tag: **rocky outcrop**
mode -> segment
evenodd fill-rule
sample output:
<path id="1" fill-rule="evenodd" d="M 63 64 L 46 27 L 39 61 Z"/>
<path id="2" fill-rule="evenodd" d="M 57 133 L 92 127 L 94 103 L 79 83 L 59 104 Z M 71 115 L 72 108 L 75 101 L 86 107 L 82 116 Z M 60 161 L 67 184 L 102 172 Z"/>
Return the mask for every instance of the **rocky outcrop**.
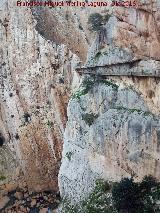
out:
<path id="1" fill-rule="evenodd" d="M 132 176 L 139 180 L 145 175 L 150 174 L 160 179 L 159 172 L 159 134 L 160 128 L 159 117 L 154 115 L 150 112 L 148 107 L 140 94 L 130 87 L 123 87 L 106 80 L 97 80 L 96 82 L 92 81 L 92 86 L 85 95 L 75 97 L 70 101 L 68 109 L 68 116 L 69 118 L 65 132 L 63 151 L 63 158 L 59 176 L 59 185 L 61 190 L 62 196 L 67 196 L 72 200 L 78 200 L 83 198 L 89 193 L 93 186 L 96 179 L 103 179 L 111 181 L 118 181 L 123 177 L 130 177 Z"/>
<path id="2" fill-rule="evenodd" d="M 82 85 L 79 89 L 73 96 L 68 105 L 68 120 L 64 136 L 64 141 L 62 163 L 59 174 L 59 185 L 62 197 L 66 197 L 72 201 L 77 202 L 86 198 L 93 188 L 96 179 L 103 179 L 111 181 L 118 181 L 123 177 L 134 177 L 136 181 L 141 180 L 144 175 L 152 175 L 160 181 L 159 166 L 160 155 L 159 150 L 159 139 L 160 123 L 159 110 L 160 100 L 159 95 L 160 83 L 159 78 L 153 77 L 152 73 L 158 72 L 160 63 L 159 58 L 160 45 L 158 24 L 159 26 L 159 14 L 160 10 L 158 1 L 148 1 L 147 3 L 140 0 L 138 8 L 115 8 L 110 11 L 111 16 L 106 24 L 96 37 L 90 48 L 85 66 L 86 68 L 82 70 L 81 74 L 86 76 Z M 142 76 L 137 76 L 141 73 L 147 73 L 148 77 Z M 107 73 L 111 73 L 114 72 L 115 76 L 109 77 Z M 135 72 L 135 76 L 132 76 L 131 72 Z M 124 76 L 119 76 L 120 72 Z"/>

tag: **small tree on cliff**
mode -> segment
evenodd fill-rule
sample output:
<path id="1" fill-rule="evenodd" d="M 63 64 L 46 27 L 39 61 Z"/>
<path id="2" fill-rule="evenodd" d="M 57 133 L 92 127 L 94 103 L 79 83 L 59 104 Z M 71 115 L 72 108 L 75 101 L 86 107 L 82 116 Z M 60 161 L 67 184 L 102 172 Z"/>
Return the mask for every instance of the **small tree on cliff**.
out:
<path id="1" fill-rule="evenodd" d="M 131 179 L 127 178 L 122 179 L 119 183 L 114 184 L 112 190 L 112 196 L 114 205 L 118 212 L 129 213 L 155 213 L 160 212 L 160 209 L 156 202 L 158 200 L 160 200 L 160 185 L 156 180 L 156 179 L 151 176 L 145 176 L 142 181 L 143 182 L 137 183 L 135 183 L 131 177 Z"/>
<path id="2" fill-rule="evenodd" d="M 130 178 L 123 178 L 120 183 L 116 183 L 113 187 L 112 192 L 112 194 L 114 205 L 118 211 L 119 212 L 123 212 L 136 213 L 139 206 L 142 206 L 142 202 L 139 195 L 139 189 L 138 184 L 133 181 L 133 178 L 129 179 Z"/>
<path id="3" fill-rule="evenodd" d="M 88 19 L 89 29 L 89 30 L 93 31 L 97 31 L 101 30 L 103 25 L 106 24 L 106 21 L 107 23 L 110 17 L 110 16 L 111 15 L 107 14 L 103 16 L 101 14 L 97 13 L 94 13 L 90 15 Z"/>
<path id="4" fill-rule="evenodd" d="M 101 14 L 97 13 L 94 13 L 90 15 L 88 19 L 88 24 L 90 25 L 89 29 L 93 31 L 99 31 L 101 28 L 103 24 L 103 16 Z"/>

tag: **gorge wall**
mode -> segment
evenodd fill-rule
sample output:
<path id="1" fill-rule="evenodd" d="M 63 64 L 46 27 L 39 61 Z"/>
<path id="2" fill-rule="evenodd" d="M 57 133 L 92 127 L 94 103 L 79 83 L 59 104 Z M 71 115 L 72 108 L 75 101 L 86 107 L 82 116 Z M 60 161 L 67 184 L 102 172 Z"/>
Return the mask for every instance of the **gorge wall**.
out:
<path id="1" fill-rule="evenodd" d="M 99 34 L 95 38 L 88 52 L 87 61 L 84 67 L 76 69 L 85 77 L 80 87 L 70 100 L 68 107 L 68 120 L 64 135 L 64 143 L 62 155 L 62 163 L 59 174 L 59 185 L 62 197 L 68 198 L 72 201 L 78 202 L 88 196 L 94 187 L 95 180 L 100 179 L 108 180 L 112 182 L 120 181 L 122 177 L 134 177 L 135 181 L 140 181 L 146 175 L 151 175 L 160 180 L 159 165 L 160 156 L 159 149 L 159 144 L 160 122 L 159 118 L 160 108 L 160 98 L 159 94 L 160 84 L 160 79 L 152 76 L 156 73 L 158 77 L 160 64 L 159 59 L 160 44 L 159 35 L 159 14 L 160 10 L 158 1 L 141 2 L 137 8 L 127 8 L 112 9 L 110 18 Z M 138 76 L 141 73 L 149 76 Z M 107 73 L 116 74 L 111 77 Z M 130 73 L 134 73 L 134 76 Z"/>
<path id="2" fill-rule="evenodd" d="M 19 175 L 25 178 L 30 188 L 34 190 L 54 189 L 56 190 L 58 186 L 57 181 L 58 172 L 61 158 L 63 134 L 66 123 L 67 116 L 66 112 L 67 108 L 68 99 L 70 95 L 74 74 L 73 68 L 78 57 L 72 53 L 66 46 L 56 44 L 44 38 L 35 30 L 36 24 L 30 8 L 26 7 L 16 7 L 16 1 L 4 1 L 1 6 L 0 25 L 0 69 L 1 91 L 0 89 L 1 115 L 1 134 L 4 139 L 4 143 L 1 147 L 1 160 L 0 175 L 7 177 L 3 182 L 10 180 L 10 176 L 15 179 Z M 14 162 L 10 163 L 14 157 Z"/>
<path id="3" fill-rule="evenodd" d="M 101 178 L 113 181 L 118 180 L 125 176 L 134 176 L 136 180 L 140 180 L 145 174 L 151 174 L 160 179 L 159 163 L 160 159 L 159 147 L 160 139 L 160 123 L 159 119 L 160 107 L 160 78 L 150 77 L 134 77 L 120 76 L 104 77 L 100 71 L 98 76 L 86 75 L 80 75 L 74 70 L 78 66 L 93 67 L 117 64 L 117 71 L 127 73 L 131 69 L 142 70 L 148 74 L 154 72 L 159 73 L 160 67 L 160 4 L 158 0 L 137 1 L 138 6 L 134 8 L 123 8 L 119 7 L 103 8 L 42 8 L 16 7 L 16 1 L 4 0 L 0 6 L 0 79 L 1 83 L 0 94 L 0 163 L 0 176 L 4 175 L 7 178 L 0 183 L 6 183 L 20 178 L 25 180 L 30 188 L 37 191 L 49 189 L 57 190 L 59 186 L 62 197 L 66 196 L 78 202 L 91 191 L 97 178 Z M 110 14 L 110 18 L 99 33 L 89 32 L 87 23 L 89 15 L 96 12 L 103 15 Z"/>

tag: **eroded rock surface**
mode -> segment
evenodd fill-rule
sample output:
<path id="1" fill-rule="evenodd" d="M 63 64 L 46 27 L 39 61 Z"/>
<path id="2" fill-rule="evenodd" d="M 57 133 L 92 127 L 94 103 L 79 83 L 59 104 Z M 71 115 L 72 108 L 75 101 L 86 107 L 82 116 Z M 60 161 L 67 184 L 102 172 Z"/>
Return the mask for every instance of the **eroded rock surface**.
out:
<path id="1" fill-rule="evenodd" d="M 0 95 L 1 111 L 0 115 L 4 117 L 0 125 L 0 130 L 5 140 L 5 148 L 0 149 L 4 154 L 0 157 L 5 161 L 9 163 L 13 155 L 19 165 L 19 169 L 23 172 L 25 178 L 30 188 L 38 191 L 46 189 L 57 189 L 57 177 L 61 158 L 63 134 L 67 116 L 66 112 L 68 100 L 71 90 L 74 74 L 73 68 L 76 63 L 77 59 L 76 55 L 72 54 L 66 46 L 62 45 L 57 45 L 52 42 L 44 38 L 35 30 L 36 22 L 33 17 L 31 10 L 27 7 L 16 7 L 16 1 L 6 1 L 1 5 L 0 22 L 0 76 L 1 86 Z M 8 148 L 13 153 L 6 158 L 3 158 L 3 156 Z M 9 173 L 14 173 L 11 168 L 11 164 L 6 167 Z M 3 173 L 3 164 L 0 168 L 0 174 Z"/>
<path id="2" fill-rule="evenodd" d="M 123 177 L 130 177 L 132 176 L 139 180 L 146 174 L 150 174 L 160 179 L 159 168 L 159 135 L 160 127 L 159 116 L 154 116 L 149 110 L 142 97 L 130 87 L 125 87 L 117 86 L 109 81 L 101 83 L 101 81 L 96 81 L 86 95 L 83 95 L 70 101 L 68 109 L 68 120 L 64 138 L 63 158 L 59 176 L 59 185 L 61 190 L 62 196 L 69 196 L 71 200 L 75 199 L 76 200 L 84 198 L 90 191 L 90 187 L 92 188 L 93 184 L 96 179 L 104 179 L 112 181 L 118 181 Z"/>
<path id="3" fill-rule="evenodd" d="M 1 84 L 0 93 L 1 110 L 0 115 L 0 150 L 1 154 L 0 161 L 5 159 L 6 177 L 1 183 L 21 175 L 27 182 L 29 188 L 38 191 L 51 189 L 58 190 L 58 176 L 61 160 L 62 146 L 64 141 L 63 156 L 59 177 L 59 184 L 62 196 L 68 196 L 78 201 L 92 189 L 95 180 L 100 177 L 105 179 L 118 180 L 123 176 L 134 176 L 138 181 L 143 175 L 151 173 L 159 179 L 159 128 L 160 99 L 159 95 L 160 83 L 159 78 L 149 77 L 108 77 L 108 84 L 99 72 L 100 77 L 93 79 L 89 76 L 92 86 L 84 92 L 80 90 L 69 102 L 71 96 L 84 78 L 76 73 L 74 68 L 78 65 L 99 66 L 121 63 L 123 67 L 118 64 L 118 69 L 126 73 L 133 69 L 137 72 L 144 70 L 148 73 L 159 72 L 160 38 L 159 28 L 160 24 L 160 5 L 158 0 L 138 1 L 138 8 L 123 8 L 119 7 L 113 8 L 42 8 L 16 7 L 16 1 L 3 0 L 0 6 L 0 77 Z M 111 16 L 100 32 L 89 32 L 87 23 L 89 15 L 96 12 Z M 4 173 L 3 164 L 0 168 L 0 175 Z M 132 66 L 132 62 L 138 60 L 138 65 Z M 129 67 L 125 67 L 126 62 L 131 63 Z M 66 109 L 69 101 L 68 114 Z"/>
<path id="4" fill-rule="evenodd" d="M 91 79 L 91 74 L 87 76 L 89 79 L 84 81 L 83 87 L 78 90 L 70 101 L 68 107 L 68 121 L 64 136 L 64 141 L 62 163 L 59 175 L 59 185 L 62 197 L 67 197 L 71 200 L 77 202 L 84 199 L 90 192 L 93 188 L 96 179 L 103 179 L 113 181 L 118 181 L 123 177 L 129 177 L 133 176 L 137 181 L 141 180 L 143 176 L 151 174 L 160 180 L 159 167 L 160 154 L 159 151 L 159 142 L 160 120 L 159 114 L 160 98 L 159 90 L 160 86 L 159 78 L 149 77 L 132 77 L 118 76 L 105 78 L 105 71 L 107 74 L 107 69 L 106 65 L 116 65 L 115 72 L 128 73 L 135 69 L 139 73 L 144 67 L 144 72 L 154 72 L 154 67 L 157 63 L 158 67 L 155 70 L 159 71 L 159 54 L 160 49 L 159 30 L 159 14 L 160 10 L 158 1 L 139 1 L 139 6 L 136 8 L 115 8 L 110 11 L 111 16 L 106 24 L 97 36 L 92 44 L 88 53 L 87 61 L 84 67 L 92 67 L 92 69 L 88 68 L 89 72 L 99 65 L 98 77 Z M 138 64 L 131 64 L 138 59 Z M 113 72 L 109 66 L 108 72 Z"/>

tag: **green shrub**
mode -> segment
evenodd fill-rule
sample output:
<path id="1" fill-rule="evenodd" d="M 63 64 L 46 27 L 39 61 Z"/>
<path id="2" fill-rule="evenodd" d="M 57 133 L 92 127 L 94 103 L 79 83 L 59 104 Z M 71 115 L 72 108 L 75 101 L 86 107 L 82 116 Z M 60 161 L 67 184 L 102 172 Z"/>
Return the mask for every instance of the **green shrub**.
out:
<path id="1" fill-rule="evenodd" d="M 119 211 L 125 212 L 136 213 L 136 212 L 140 205 L 141 206 L 142 206 L 142 202 L 140 198 L 139 200 L 139 191 L 138 184 L 136 183 L 134 183 L 133 179 L 123 178 L 120 183 L 118 183 L 114 184 L 112 191 L 112 196 L 115 208 Z"/>
<path id="2" fill-rule="evenodd" d="M 101 55 L 102 57 L 102 53 L 100 51 L 96 53 L 95 58 L 95 59 L 99 59 L 100 57 Z"/>
<path id="3" fill-rule="evenodd" d="M 80 99 L 81 96 L 87 94 L 86 90 L 85 89 L 81 89 L 77 91 L 76 91 L 74 95 L 73 94 L 72 99 Z"/>
<path id="4" fill-rule="evenodd" d="M 74 153 L 70 151 L 66 153 L 66 156 L 68 159 L 70 161 L 73 154 Z"/>
<path id="5" fill-rule="evenodd" d="M 95 81 L 93 79 L 87 78 L 85 79 L 84 79 L 82 83 L 82 87 L 84 87 L 87 93 L 94 85 Z"/>
<path id="6" fill-rule="evenodd" d="M 111 193 L 109 193 L 109 191 L 111 187 L 109 183 L 101 179 L 96 181 L 96 184 L 95 188 L 86 200 L 82 202 L 83 210 L 82 212 L 89 213 L 114 213 L 115 211 L 112 205 L 112 200 Z"/>
<path id="7" fill-rule="evenodd" d="M 145 176 L 141 183 L 134 182 L 133 178 L 126 178 L 122 179 L 119 183 L 113 183 L 112 185 L 101 179 L 96 181 L 94 190 L 90 194 L 88 197 L 77 205 L 73 205 L 68 201 L 63 202 L 63 213 L 119 213 L 160 213 L 160 208 L 158 204 L 157 205 L 157 200 L 160 200 L 160 184 L 156 182 L 156 180 L 151 176 Z"/>
<path id="8" fill-rule="evenodd" d="M 62 200 L 61 205 L 61 212 L 64 213 L 78 213 L 79 211 L 78 206 L 72 205 L 70 201 L 69 200 L 65 198 L 65 199 Z"/>
<path id="9" fill-rule="evenodd" d="M 97 119 L 98 115 L 96 115 L 92 113 L 91 114 L 87 113 L 85 114 L 84 115 L 83 113 L 82 118 L 85 122 L 87 124 L 90 126 L 94 123 L 95 119 Z"/>
<path id="10" fill-rule="evenodd" d="M 152 116 L 152 113 L 147 111 L 144 111 L 140 109 L 132 108 L 127 108 L 122 106 L 118 106 L 114 108 L 117 110 L 121 110 L 128 111 L 130 113 L 138 112 L 136 113 L 141 114 L 145 117 L 146 116 Z"/>
<path id="11" fill-rule="evenodd" d="M 111 186 L 108 182 L 101 179 L 96 180 L 96 181 L 95 185 L 96 183 L 95 191 L 100 191 L 98 190 L 102 191 L 107 192 L 105 191 L 110 191 L 111 190 Z"/>
<path id="12" fill-rule="evenodd" d="M 50 128 L 54 127 L 53 126 L 53 122 L 48 120 L 47 122 L 47 126 Z"/>
<path id="13" fill-rule="evenodd" d="M 139 186 L 141 191 L 141 193 L 146 194 L 150 194 L 151 192 L 151 190 L 152 188 L 157 186 L 157 183 L 155 178 L 150 175 L 149 176 L 145 176 Z"/>
<path id="14" fill-rule="evenodd" d="M 6 180 L 6 177 L 2 175 L 1 177 L 0 175 L 0 181 L 2 181 Z"/>
<path id="15" fill-rule="evenodd" d="M 64 198 L 61 204 L 62 208 L 61 212 L 64 213 L 117 213 L 117 211 L 113 208 L 111 200 L 111 195 L 109 192 L 111 186 L 106 181 L 102 180 L 97 180 L 96 183 L 94 190 L 91 192 L 87 199 L 86 199 L 82 201 L 78 204 L 77 205 L 73 205 L 69 200 L 65 199 Z"/>
<path id="16" fill-rule="evenodd" d="M 94 13 L 90 15 L 88 19 L 88 23 L 90 26 L 90 30 L 95 31 L 99 31 L 101 28 L 103 24 L 103 16 L 101 14 L 97 13 Z"/>
<path id="17" fill-rule="evenodd" d="M 81 89 L 76 92 L 75 93 L 72 97 L 74 99 L 80 99 L 81 96 L 87 94 L 89 91 L 94 85 L 94 80 L 89 78 L 85 78 L 87 79 L 84 79 L 83 83 L 82 81 Z"/>
<path id="18" fill-rule="evenodd" d="M 107 86 L 111 86 L 113 90 L 114 89 L 116 92 L 118 89 L 118 85 L 117 85 L 111 81 L 103 79 L 98 79 L 86 78 L 82 83 L 81 88 L 77 91 L 75 93 L 72 97 L 72 99 L 80 99 L 81 96 L 86 94 L 93 88 L 95 84 L 97 84 L 101 83 L 106 85 Z"/>
<path id="19" fill-rule="evenodd" d="M 114 83 L 113 82 L 108 80 L 102 80 L 104 79 L 100 80 L 99 81 L 99 82 L 105 84 L 107 86 L 111 86 L 113 90 L 114 89 L 116 92 L 118 89 L 118 85 Z"/>
<path id="20" fill-rule="evenodd" d="M 103 16 L 104 23 L 108 22 L 110 17 L 112 16 L 109 14 L 107 14 Z"/>
<path id="21" fill-rule="evenodd" d="M 110 17 L 110 16 L 111 15 L 107 14 L 103 16 L 101 14 L 97 13 L 94 13 L 90 15 L 88 19 L 88 23 L 90 27 L 89 26 L 89 30 L 94 31 L 99 31 L 101 30 L 103 25 L 106 24 L 106 21 L 107 23 Z"/>
<path id="22" fill-rule="evenodd" d="M 156 179 L 151 176 L 145 176 L 142 181 L 143 182 L 137 183 L 135 183 L 131 177 L 131 179 L 127 178 L 122 179 L 120 183 L 117 183 L 113 185 L 112 192 L 112 197 L 114 204 L 115 208 L 120 212 L 139 213 L 156 213 L 160 211 L 159 207 L 156 203 L 156 201 L 160 199 L 160 184 L 156 182 Z"/>
<path id="23" fill-rule="evenodd" d="M 157 186 L 156 186 L 151 189 L 151 193 L 153 200 L 160 200 L 160 183 L 157 183 Z"/>

